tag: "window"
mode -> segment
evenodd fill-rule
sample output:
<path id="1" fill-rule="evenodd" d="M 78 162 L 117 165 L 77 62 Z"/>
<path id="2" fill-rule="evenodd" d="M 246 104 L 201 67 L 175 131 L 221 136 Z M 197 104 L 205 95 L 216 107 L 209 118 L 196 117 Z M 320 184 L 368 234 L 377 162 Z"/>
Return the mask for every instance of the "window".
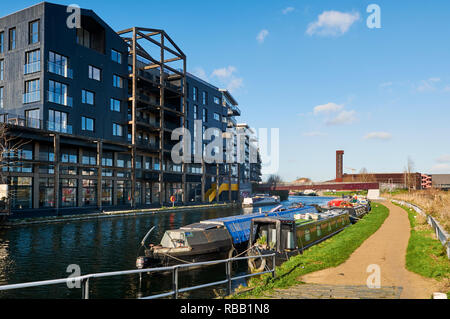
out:
<path id="1" fill-rule="evenodd" d="M 40 178 L 39 181 L 39 207 L 54 207 L 54 178 Z"/>
<path id="2" fill-rule="evenodd" d="M 16 28 L 13 28 L 9 29 L 9 50 L 12 50 L 16 49 Z"/>
<path id="3" fill-rule="evenodd" d="M 24 74 L 28 74 L 35 73 L 40 71 L 41 51 L 39 50 L 35 50 L 27 52 L 26 53 L 26 58 L 24 70 Z"/>
<path id="4" fill-rule="evenodd" d="M 206 105 L 207 103 L 208 97 L 208 93 L 204 91 L 203 91 L 202 95 L 203 105 Z"/>
<path id="5" fill-rule="evenodd" d="M 32 200 L 33 196 L 32 187 L 32 177 L 10 177 L 10 181 L 9 186 L 10 188 L 11 208 L 16 209 L 21 209 L 32 208 Z"/>
<path id="6" fill-rule="evenodd" d="M 38 43 L 40 39 L 39 38 L 39 30 L 40 22 L 41 21 L 37 20 L 29 23 L 29 44 L 31 44 Z"/>
<path id="7" fill-rule="evenodd" d="M 197 87 L 193 87 L 193 100 L 196 101 L 197 101 L 197 97 L 198 89 Z"/>
<path id="8" fill-rule="evenodd" d="M 202 113 L 203 117 L 203 122 L 207 122 L 208 120 L 208 112 L 206 108 L 203 108 L 203 115 Z"/>
<path id="9" fill-rule="evenodd" d="M 113 86 L 117 88 L 123 88 L 123 80 L 120 76 L 114 75 L 113 76 Z"/>
<path id="10" fill-rule="evenodd" d="M 40 128 L 40 111 L 39 109 L 36 109 L 32 110 L 27 110 L 25 111 L 25 115 L 27 123 L 27 127 L 36 128 Z"/>
<path id="11" fill-rule="evenodd" d="M 88 76 L 90 80 L 91 79 L 98 81 L 101 81 L 101 70 L 93 66 L 89 65 L 89 71 L 88 69 L 89 74 Z"/>
<path id="12" fill-rule="evenodd" d="M 61 206 L 64 207 L 76 207 L 77 195 L 77 179 L 61 179 L 60 181 L 61 193 Z"/>
<path id="13" fill-rule="evenodd" d="M 3 81 L 4 79 L 4 60 L 0 60 L 0 81 Z"/>
<path id="14" fill-rule="evenodd" d="M 111 98 L 110 103 L 110 110 L 113 111 L 120 112 L 121 106 L 121 101 L 113 98 Z"/>
<path id="15" fill-rule="evenodd" d="M 82 182 L 82 202 L 83 206 L 92 206 L 97 204 L 96 197 L 96 185 L 97 185 L 95 180 L 89 180 L 83 179 Z"/>
<path id="16" fill-rule="evenodd" d="M 0 53 L 3 53 L 4 51 L 4 32 L 0 32 Z"/>
<path id="17" fill-rule="evenodd" d="M 67 93 L 68 89 L 67 85 L 62 83 L 50 80 L 49 79 L 49 84 L 48 101 L 54 103 L 67 106 L 72 106 L 72 98 L 68 97 Z"/>
<path id="18" fill-rule="evenodd" d="M 113 49 L 111 51 L 111 55 L 112 61 L 116 62 L 120 64 L 122 63 L 122 54 L 119 52 Z"/>
<path id="19" fill-rule="evenodd" d="M 215 96 L 214 99 L 214 103 L 220 105 L 220 98 L 219 98 Z"/>
<path id="20" fill-rule="evenodd" d="M 121 125 L 116 123 L 113 123 L 113 136 L 123 136 L 123 129 Z"/>
<path id="21" fill-rule="evenodd" d="M 72 70 L 68 69 L 68 58 L 64 56 L 58 54 L 54 52 L 50 51 L 49 56 L 48 71 L 55 74 L 68 78 L 72 78 Z"/>
<path id="22" fill-rule="evenodd" d="M 4 106 L 4 88 L 2 87 L 0 87 L 0 108 L 3 108 Z"/>
<path id="23" fill-rule="evenodd" d="M 199 118 L 198 115 L 198 105 L 194 105 L 194 119 L 198 119 Z"/>
<path id="24" fill-rule="evenodd" d="M 50 131 L 63 132 L 67 132 L 68 122 L 68 118 L 67 113 L 53 110 L 49 109 L 48 124 L 48 128 Z"/>
<path id="25" fill-rule="evenodd" d="M 36 102 L 40 101 L 40 82 L 39 78 L 34 80 L 28 81 L 25 82 L 25 92 L 24 96 L 23 103 L 29 103 Z"/>
<path id="26" fill-rule="evenodd" d="M 90 42 L 91 37 L 90 32 L 82 28 L 77 28 L 77 37 L 76 35 L 77 44 L 79 44 L 88 48 L 90 48 L 91 47 Z"/>
<path id="27" fill-rule="evenodd" d="M 85 117 L 82 117 L 82 130 L 85 131 L 89 131 L 94 132 L 94 119 Z"/>
<path id="28" fill-rule="evenodd" d="M 219 113 L 214 113 L 214 119 L 220 122 L 221 121 L 221 117 Z"/>
<path id="29" fill-rule="evenodd" d="M 95 95 L 95 93 L 86 90 L 82 90 L 82 103 L 85 104 L 94 105 Z"/>

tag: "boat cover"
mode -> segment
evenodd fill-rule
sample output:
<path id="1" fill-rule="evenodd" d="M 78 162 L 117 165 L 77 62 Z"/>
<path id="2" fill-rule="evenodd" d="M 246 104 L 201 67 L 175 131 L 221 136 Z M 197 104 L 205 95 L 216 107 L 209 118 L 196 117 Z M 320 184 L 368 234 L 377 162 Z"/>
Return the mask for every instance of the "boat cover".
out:
<path id="1" fill-rule="evenodd" d="M 282 211 L 270 212 L 256 213 L 243 215 L 231 216 L 222 218 L 214 219 L 203 221 L 200 223 L 212 223 L 216 224 L 218 223 L 222 224 L 226 227 L 230 234 L 233 239 L 233 244 L 239 244 L 244 243 L 248 241 L 250 236 L 250 232 L 251 220 L 255 218 L 268 217 L 277 217 L 294 218 L 295 213 L 296 214 L 317 213 L 316 208 L 311 206 L 300 207 L 302 208 L 289 209 Z"/>

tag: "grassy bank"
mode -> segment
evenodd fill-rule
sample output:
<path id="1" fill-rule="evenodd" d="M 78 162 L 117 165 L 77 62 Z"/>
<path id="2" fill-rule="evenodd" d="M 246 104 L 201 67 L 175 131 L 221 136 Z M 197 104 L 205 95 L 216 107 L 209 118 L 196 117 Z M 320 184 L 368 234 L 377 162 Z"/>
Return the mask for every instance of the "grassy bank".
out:
<path id="1" fill-rule="evenodd" d="M 426 223 L 426 218 L 416 213 L 414 210 L 404 206 L 396 205 L 401 207 L 407 212 L 411 227 L 411 233 L 408 245 L 406 257 L 406 268 L 411 271 L 428 278 L 433 278 L 439 281 L 442 285 L 442 291 L 445 291 L 450 297 L 450 262 L 447 257 L 444 247 L 436 238 L 433 229 Z"/>
<path id="2" fill-rule="evenodd" d="M 262 296 L 266 292 L 276 288 L 284 288 L 301 283 L 298 280 L 299 276 L 327 268 L 335 267 L 345 262 L 356 249 L 369 237 L 377 231 L 389 214 L 389 210 L 384 206 L 374 202 L 372 206 L 372 211 L 357 223 L 349 227 L 340 233 L 325 241 L 306 250 L 304 254 L 293 257 L 282 265 L 276 269 L 276 277 L 273 279 L 269 273 L 256 278 L 252 278 L 249 283 L 249 288 L 254 288 L 250 291 L 234 295 L 233 298 L 254 298 Z"/>
<path id="3" fill-rule="evenodd" d="M 324 192 L 323 195 L 326 196 L 336 196 L 340 197 L 344 195 L 344 196 L 348 196 L 348 195 L 352 196 L 356 194 L 357 195 L 361 195 L 365 196 L 367 195 L 367 191 L 338 191 L 336 192 Z"/>
<path id="4" fill-rule="evenodd" d="M 396 199 L 405 201 L 416 205 L 420 207 L 425 210 L 426 214 L 433 216 L 444 228 L 448 232 L 450 232 L 450 192 L 443 191 L 432 189 L 424 190 L 398 193 L 396 194 L 391 194 L 387 193 L 383 195 L 384 197 Z"/>

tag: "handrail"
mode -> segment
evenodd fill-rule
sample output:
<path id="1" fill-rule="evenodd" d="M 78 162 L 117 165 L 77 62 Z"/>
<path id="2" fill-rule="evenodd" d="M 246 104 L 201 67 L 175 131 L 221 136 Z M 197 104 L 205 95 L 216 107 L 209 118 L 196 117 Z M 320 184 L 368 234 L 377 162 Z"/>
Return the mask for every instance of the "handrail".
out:
<path id="1" fill-rule="evenodd" d="M 59 279 L 40 281 L 24 283 L 5 285 L 0 286 L 0 291 L 19 289 L 68 283 L 81 282 L 82 299 L 89 299 L 89 279 L 101 278 L 134 274 L 138 274 L 156 272 L 163 272 L 172 271 L 172 283 L 173 287 L 171 291 L 155 295 L 148 296 L 140 299 L 154 299 L 171 296 L 177 299 L 180 292 L 185 292 L 222 284 L 227 284 L 227 296 L 232 293 L 231 285 L 232 281 L 272 272 L 272 276 L 275 277 L 275 259 L 276 253 L 257 256 L 247 256 L 230 258 L 226 259 L 176 265 L 172 266 L 121 271 L 98 273 L 90 274 L 74 277 Z M 197 266 L 202 266 L 218 264 L 222 264 L 226 263 L 226 279 L 222 280 L 194 286 L 181 288 L 178 287 L 178 273 L 179 269 Z M 234 277 L 231 276 L 231 266 L 232 262 L 240 260 L 246 260 L 254 258 L 266 258 L 272 256 L 272 269 L 256 273 L 252 273 Z"/>

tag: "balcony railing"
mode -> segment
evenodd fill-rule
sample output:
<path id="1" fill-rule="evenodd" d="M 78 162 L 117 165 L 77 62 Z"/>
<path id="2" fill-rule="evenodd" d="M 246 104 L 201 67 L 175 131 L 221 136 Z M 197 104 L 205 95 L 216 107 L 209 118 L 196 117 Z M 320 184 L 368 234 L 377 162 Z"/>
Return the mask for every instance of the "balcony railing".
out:
<path id="1" fill-rule="evenodd" d="M 55 132 L 63 133 L 68 134 L 72 134 L 72 126 L 65 123 L 59 123 L 47 121 L 47 130 Z"/>
<path id="2" fill-rule="evenodd" d="M 72 134 L 72 126 L 65 123 L 57 123 L 48 121 L 44 123 L 42 119 L 28 118 L 23 116 L 12 114 L 7 113 L 3 114 L 0 114 L 0 123 L 6 123 L 13 126 L 24 127 L 36 129 L 42 129 L 50 131 L 63 133 L 68 134 Z"/>
<path id="3" fill-rule="evenodd" d="M 41 70 L 41 65 L 40 61 L 35 61 L 37 62 L 34 62 L 27 64 L 24 65 L 24 74 L 30 74 L 38 72 L 42 71 Z"/>
<path id="4" fill-rule="evenodd" d="M 40 100 L 40 91 L 34 91 L 36 92 L 32 92 L 24 93 L 23 96 L 23 103 L 26 104 L 35 102 L 39 102 Z"/>
<path id="5" fill-rule="evenodd" d="M 47 91 L 48 97 L 48 101 L 54 103 L 70 107 L 74 106 L 73 105 L 73 99 L 65 94 L 61 94 L 49 91 Z"/>
<path id="6" fill-rule="evenodd" d="M 68 68 L 68 66 L 66 65 L 57 64 L 49 61 L 48 64 L 48 72 L 56 74 L 64 77 L 67 78 L 73 79 L 73 70 Z"/>

